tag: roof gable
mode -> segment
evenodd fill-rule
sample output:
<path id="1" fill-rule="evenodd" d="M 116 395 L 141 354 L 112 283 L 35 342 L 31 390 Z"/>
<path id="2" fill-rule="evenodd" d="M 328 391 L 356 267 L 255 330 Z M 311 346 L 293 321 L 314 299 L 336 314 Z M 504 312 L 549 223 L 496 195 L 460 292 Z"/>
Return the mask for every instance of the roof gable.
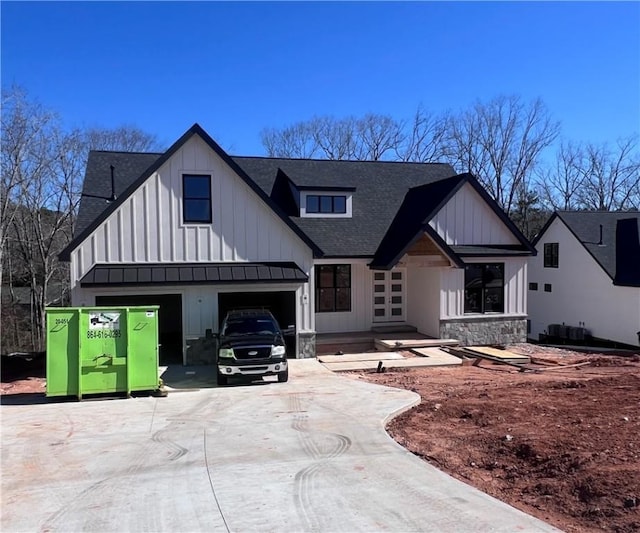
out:
<path id="1" fill-rule="evenodd" d="M 461 257 L 466 256 L 535 255 L 535 249 L 482 187 L 473 175 L 466 173 L 430 184 L 414 188 L 409 191 L 376 252 L 371 268 L 391 269 L 423 234 L 427 233 L 436 244 L 460 268 L 464 263 Z M 468 246 L 457 246 L 448 244 L 430 224 L 433 219 L 466 183 L 475 189 L 487 205 L 500 219 L 519 244 L 513 245 L 486 247 L 494 243 L 484 243 L 480 247 Z"/>
<path id="2" fill-rule="evenodd" d="M 632 286 L 640 286 L 640 259 L 636 254 L 636 245 L 633 240 L 638 236 L 633 231 L 633 222 L 624 224 L 622 229 L 619 233 L 618 228 L 619 222 L 628 219 L 634 219 L 637 233 L 640 222 L 640 215 L 639 211 L 617 212 L 589 211 L 556 211 L 549 219 L 534 241 L 535 246 L 539 242 L 553 222 L 558 219 L 566 226 L 574 237 L 588 252 L 612 280 L 616 279 L 618 261 L 622 261 L 621 268 L 630 273 L 622 275 L 623 282 L 616 284 Z"/>
<path id="3" fill-rule="evenodd" d="M 322 252 L 315 243 L 296 226 L 283 211 L 226 153 L 198 124 L 195 124 L 186 132 L 165 152 L 161 155 L 155 154 L 133 154 L 130 161 L 124 165 L 125 171 L 133 172 L 152 159 L 155 159 L 140 175 L 133 179 L 133 174 L 128 175 L 130 180 L 124 191 L 113 201 L 109 201 L 90 223 L 86 223 L 86 219 L 90 218 L 89 211 L 91 207 L 100 208 L 99 204 L 94 201 L 103 202 L 107 201 L 85 196 L 80 203 L 86 203 L 83 214 L 85 219 L 85 226 L 80 230 L 69 244 L 60 254 L 60 259 L 68 261 L 73 250 L 79 245 L 103 222 L 125 202 L 148 178 L 168 161 L 188 140 L 197 135 L 259 196 L 285 223 L 297 235 L 309 246 L 316 256 L 321 256 Z M 87 184 L 87 179 L 94 176 L 93 171 L 97 173 L 99 169 L 93 168 L 91 173 L 87 172 L 84 188 L 92 187 L 91 183 Z M 117 185 L 123 186 L 123 182 Z"/>

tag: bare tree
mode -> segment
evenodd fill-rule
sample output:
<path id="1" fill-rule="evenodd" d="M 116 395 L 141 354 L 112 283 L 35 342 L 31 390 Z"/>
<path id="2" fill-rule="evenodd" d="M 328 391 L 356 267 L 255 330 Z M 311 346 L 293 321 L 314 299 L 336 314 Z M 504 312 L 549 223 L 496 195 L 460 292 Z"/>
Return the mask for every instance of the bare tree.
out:
<path id="1" fill-rule="evenodd" d="M 401 124 L 388 115 L 368 114 L 360 118 L 350 117 L 339 119 L 330 116 L 316 117 L 304 122 L 300 122 L 282 129 L 266 129 L 261 132 L 261 140 L 269 157 L 318 158 L 337 160 L 379 160 L 384 158 L 395 150 L 402 137 Z"/>
<path id="2" fill-rule="evenodd" d="M 344 160 L 357 159 L 357 145 L 356 122 L 353 117 L 349 117 L 339 120 L 332 117 L 320 117 L 312 120 L 309 126 L 312 132 L 314 140 L 320 151 L 321 157 L 332 160 Z"/>
<path id="3" fill-rule="evenodd" d="M 586 209 L 597 210 L 621 210 L 631 208 L 639 204 L 638 191 L 640 180 L 640 157 L 638 135 L 618 140 L 615 147 L 611 148 L 606 144 L 599 145 L 588 144 L 585 149 L 585 163 L 582 169 L 584 180 L 579 195 L 579 200 L 582 207 Z"/>
<path id="4" fill-rule="evenodd" d="M 420 105 L 411 120 L 403 123 L 401 129 L 405 131 L 399 136 L 397 146 L 394 147 L 398 160 L 410 162 L 440 162 L 448 159 L 446 142 L 447 138 L 447 127 L 448 119 L 446 115 L 438 116 L 428 112 Z"/>
<path id="5" fill-rule="evenodd" d="M 537 187 L 545 203 L 554 210 L 570 210 L 580 208 L 579 195 L 585 180 L 585 153 L 580 145 L 564 141 L 560 146 L 550 167 L 542 169 L 538 174 Z"/>
<path id="6" fill-rule="evenodd" d="M 0 290 L 5 290 L 2 286 L 3 274 L 7 269 L 7 257 L 5 253 L 9 250 L 14 250 L 20 243 L 19 236 L 15 235 L 14 227 L 23 210 L 23 192 L 28 189 L 35 183 L 46 178 L 51 161 L 51 153 L 46 148 L 51 130 L 57 126 L 58 120 L 55 114 L 38 103 L 29 100 L 26 93 L 22 88 L 15 86 L 2 91 L 2 142 L 1 149 L 2 171 L 2 184 L 0 192 L 0 264 Z M 0 329 L 3 317 L 0 313 Z"/>
<path id="7" fill-rule="evenodd" d="M 392 152 L 397 149 L 399 143 L 402 138 L 402 124 L 387 115 L 368 114 L 363 117 L 355 121 L 358 150 L 355 158 L 359 159 L 377 161 L 383 159 L 387 154 Z"/>
<path id="8" fill-rule="evenodd" d="M 137 152 L 147 152 L 156 151 L 160 149 L 158 140 L 156 135 L 150 134 L 133 125 L 126 125 L 111 129 L 107 129 L 98 127 L 94 127 L 85 131 L 77 130 L 77 132 L 86 144 L 86 149 L 112 151 Z"/>
<path id="9" fill-rule="evenodd" d="M 280 130 L 273 128 L 265 129 L 260 133 L 262 143 L 266 150 L 269 157 L 300 158 L 312 158 L 316 156 L 319 148 L 315 140 L 311 126 L 311 122 L 300 122 Z"/>
<path id="10" fill-rule="evenodd" d="M 560 124 L 552 120 L 543 102 L 539 99 L 524 104 L 518 96 L 500 96 L 486 103 L 478 102 L 470 110 L 449 119 L 449 156 L 459 171 L 467 171 L 478 177 L 496 201 L 510 214 L 516 203 L 516 199 L 522 190 L 522 186 L 538 164 L 542 153 L 557 138 Z"/>
<path id="11" fill-rule="evenodd" d="M 2 135 L 2 185 L 0 238 L 2 271 L 10 271 L 12 279 L 27 284 L 31 292 L 32 310 L 30 334 L 32 349 L 43 350 L 45 337 L 45 308 L 48 302 L 49 287 L 53 280 L 65 286 L 68 282 L 67 265 L 58 262 L 57 255 L 71 241 L 75 214 L 80 195 L 80 188 L 89 148 L 135 151 L 148 150 L 157 147 L 156 138 L 128 125 L 112 130 L 94 128 L 88 131 L 76 129 L 68 131 L 63 128 L 56 114 L 29 99 L 24 90 L 14 87 L 3 92 Z M 4 253 L 11 249 L 10 263 Z"/>

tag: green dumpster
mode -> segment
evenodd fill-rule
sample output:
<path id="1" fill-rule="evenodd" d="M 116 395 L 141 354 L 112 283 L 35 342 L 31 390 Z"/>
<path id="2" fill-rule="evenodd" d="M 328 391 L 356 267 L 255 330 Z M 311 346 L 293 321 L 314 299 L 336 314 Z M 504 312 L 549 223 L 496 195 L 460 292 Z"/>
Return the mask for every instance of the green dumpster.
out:
<path id="1" fill-rule="evenodd" d="M 46 396 L 77 396 L 80 400 L 84 394 L 115 393 L 125 393 L 129 395 L 132 391 L 155 390 L 159 389 L 158 346 L 158 306 L 132 307 L 115 307 L 47 308 Z"/>

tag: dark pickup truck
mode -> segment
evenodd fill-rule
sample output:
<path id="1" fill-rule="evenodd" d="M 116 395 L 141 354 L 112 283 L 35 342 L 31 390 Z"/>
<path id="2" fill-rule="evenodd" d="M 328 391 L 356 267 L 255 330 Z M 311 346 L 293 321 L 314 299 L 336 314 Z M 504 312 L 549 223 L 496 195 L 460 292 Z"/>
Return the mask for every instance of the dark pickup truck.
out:
<path id="1" fill-rule="evenodd" d="M 282 331 L 272 314 L 266 310 L 235 310 L 229 312 L 224 319 L 218 338 L 217 373 L 217 381 L 219 385 L 226 385 L 229 377 L 258 377 L 276 375 L 279 382 L 288 382 L 288 365 L 285 344 Z"/>

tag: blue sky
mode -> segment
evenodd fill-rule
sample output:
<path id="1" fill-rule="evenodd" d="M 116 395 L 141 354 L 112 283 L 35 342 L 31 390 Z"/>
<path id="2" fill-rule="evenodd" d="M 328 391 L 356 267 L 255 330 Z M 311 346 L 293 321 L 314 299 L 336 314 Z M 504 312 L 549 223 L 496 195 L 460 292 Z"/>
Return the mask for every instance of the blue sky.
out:
<path id="1" fill-rule="evenodd" d="M 561 121 L 563 137 L 577 141 L 609 142 L 640 131 L 640 3 L 634 2 L 503 2 L 343 3 L 93 2 L 1 2 L 1 70 L 3 86 L 18 83 L 42 103 L 58 111 L 69 125 L 116 127 L 126 122 L 157 135 L 166 146 L 197 121 L 230 153 L 249 155 L 263 155 L 259 134 L 264 127 L 280 127 L 318 115 L 362 115 L 369 112 L 389 114 L 398 119 L 409 118 L 419 104 L 434 112 L 467 108 L 477 99 L 486 100 L 501 94 L 518 94 L 528 100 L 541 96 L 555 119 Z"/>

